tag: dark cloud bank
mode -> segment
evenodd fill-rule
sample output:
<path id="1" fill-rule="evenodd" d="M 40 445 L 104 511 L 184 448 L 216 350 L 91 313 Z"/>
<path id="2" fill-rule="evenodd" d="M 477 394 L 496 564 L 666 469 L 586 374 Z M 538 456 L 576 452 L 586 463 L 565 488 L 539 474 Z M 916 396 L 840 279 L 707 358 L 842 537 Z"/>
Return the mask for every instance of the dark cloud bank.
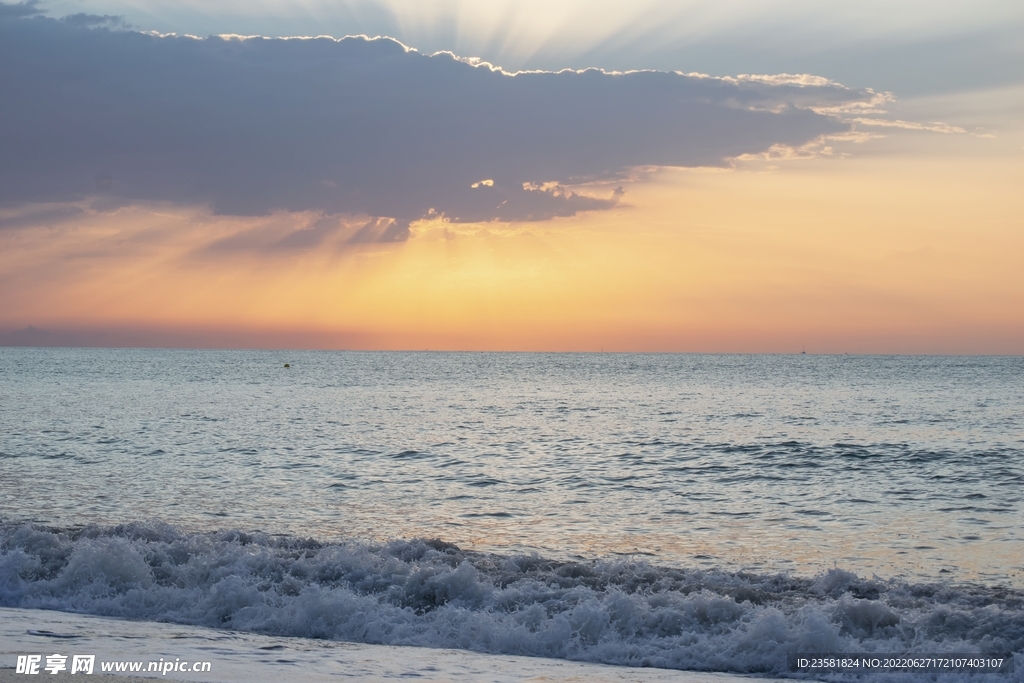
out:
<path id="1" fill-rule="evenodd" d="M 867 100 L 872 93 L 833 85 L 691 77 L 665 72 L 606 73 L 599 71 L 507 74 L 444 55 L 424 56 L 389 39 L 198 39 L 87 27 L 111 22 L 109 17 L 63 21 L 36 16 L 33 3 L 0 7 L 0 206 L 74 201 L 97 196 L 123 201 L 202 202 L 221 214 L 258 215 L 278 210 L 360 214 L 396 219 L 372 239 L 403 240 L 409 221 L 437 212 L 453 221 L 538 220 L 612 206 L 619 197 L 594 198 L 565 190 L 564 184 L 613 177 L 632 167 L 721 165 L 734 156 L 762 151 L 775 144 L 799 145 L 848 126 L 809 108 Z"/>

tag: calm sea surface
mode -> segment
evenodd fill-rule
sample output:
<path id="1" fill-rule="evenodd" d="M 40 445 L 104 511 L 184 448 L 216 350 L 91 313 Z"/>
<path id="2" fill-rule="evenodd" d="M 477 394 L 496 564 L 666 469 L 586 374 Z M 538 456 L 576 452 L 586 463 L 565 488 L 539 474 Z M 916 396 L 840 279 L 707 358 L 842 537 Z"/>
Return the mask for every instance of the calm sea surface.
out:
<path id="1" fill-rule="evenodd" d="M 0 521 L 61 527 L 157 520 L 195 531 L 225 528 L 331 539 L 437 538 L 465 549 L 574 559 L 634 555 L 658 564 L 812 574 L 836 567 L 867 576 L 970 580 L 1024 585 L 1024 359 L 1013 357 L 916 357 L 193 351 L 189 350 L 0 349 Z"/>

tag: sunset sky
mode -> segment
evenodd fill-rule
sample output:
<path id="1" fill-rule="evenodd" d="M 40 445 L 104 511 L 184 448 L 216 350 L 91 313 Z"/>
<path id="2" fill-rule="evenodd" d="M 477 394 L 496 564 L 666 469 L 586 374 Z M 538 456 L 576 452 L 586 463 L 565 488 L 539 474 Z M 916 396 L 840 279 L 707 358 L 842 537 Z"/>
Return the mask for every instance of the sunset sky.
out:
<path id="1" fill-rule="evenodd" d="M 292 348 L 867 353 L 1024 353 L 1024 5 L 1019 2 L 674 2 L 383 0 L 343 1 L 54 0 L 0 6 L 0 344 Z"/>

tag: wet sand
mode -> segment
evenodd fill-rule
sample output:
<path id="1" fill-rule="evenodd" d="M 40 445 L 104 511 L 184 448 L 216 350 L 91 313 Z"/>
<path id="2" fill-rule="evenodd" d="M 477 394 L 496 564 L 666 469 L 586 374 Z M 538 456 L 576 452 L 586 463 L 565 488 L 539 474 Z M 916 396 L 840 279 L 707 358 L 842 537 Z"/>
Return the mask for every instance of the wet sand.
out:
<path id="1" fill-rule="evenodd" d="M 151 682 L 155 680 L 195 681 L 206 683 L 254 683 L 352 681 L 375 683 L 413 679 L 424 682 L 475 683 L 482 680 L 495 683 L 555 682 L 590 683 L 749 683 L 760 679 L 729 674 L 690 672 L 662 669 L 621 667 L 532 657 L 484 654 L 462 650 L 404 647 L 278 637 L 165 623 L 132 621 L 43 610 L 0 608 L 0 683 L 39 681 L 91 681 L 95 683 Z M 96 654 L 95 672 L 91 675 L 40 672 L 39 677 L 14 673 L 18 654 L 48 655 Z M 139 675 L 101 674 L 101 662 L 147 662 L 161 660 L 165 661 L 212 662 L 209 673 L 176 672 Z"/>

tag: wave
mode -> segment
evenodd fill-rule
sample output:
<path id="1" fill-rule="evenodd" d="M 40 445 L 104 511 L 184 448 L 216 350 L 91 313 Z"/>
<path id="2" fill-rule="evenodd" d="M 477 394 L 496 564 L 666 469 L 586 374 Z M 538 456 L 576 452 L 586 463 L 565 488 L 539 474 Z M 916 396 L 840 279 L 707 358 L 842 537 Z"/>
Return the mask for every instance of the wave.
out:
<path id="1" fill-rule="evenodd" d="M 480 652 L 539 656 L 621 665 L 786 675 L 788 653 L 1015 653 L 1017 665 L 1013 680 L 1024 680 L 1024 590 L 978 585 L 920 584 L 861 577 L 838 568 L 812 578 L 662 567 L 632 558 L 564 562 L 533 555 L 501 555 L 465 551 L 440 540 L 417 539 L 376 544 L 352 541 L 333 542 L 228 530 L 194 534 L 163 522 L 61 530 L 29 525 L 0 525 L 0 606 L 36 608 L 226 628 L 269 634 L 386 644 L 468 649 Z M 932 680 L 933 674 L 893 675 L 891 681 Z M 942 676 L 942 681 L 970 680 L 966 673 Z M 838 682 L 847 678 L 837 674 L 817 677 Z"/>

